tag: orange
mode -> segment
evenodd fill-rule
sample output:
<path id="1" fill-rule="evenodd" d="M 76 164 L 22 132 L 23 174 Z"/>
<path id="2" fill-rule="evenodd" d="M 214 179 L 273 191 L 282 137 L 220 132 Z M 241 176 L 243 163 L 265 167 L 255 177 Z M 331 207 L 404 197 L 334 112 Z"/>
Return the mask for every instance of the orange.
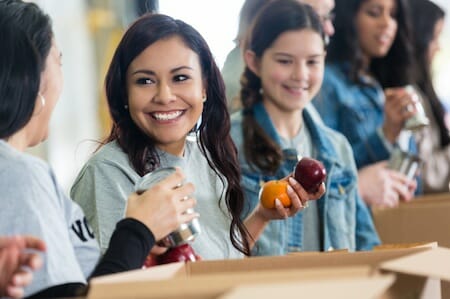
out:
<path id="1" fill-rule="evenodd" d="M 264 183 L 260 191 L 260 196 L 259 196 L 262 206 L 270 209 L 275 208 L 275 199 L 279 198 L 284 207 L 291 207 L 291 201 L 287 193 L 288 182 L 283 180 L 272 180 Z"/>

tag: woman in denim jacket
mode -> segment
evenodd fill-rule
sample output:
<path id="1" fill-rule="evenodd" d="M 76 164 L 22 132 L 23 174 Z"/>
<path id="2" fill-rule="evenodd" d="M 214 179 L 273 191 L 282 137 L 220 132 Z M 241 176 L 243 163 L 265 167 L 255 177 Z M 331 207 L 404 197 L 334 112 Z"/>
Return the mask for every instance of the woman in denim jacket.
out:
<path id="1" fill-rule="evenodd" d="M 319 90 L 323 76 L 325 52 L 323 34 L 320 20 L 310 7 L 291 0 L 278 0 L 268 5 L 259 15 L 247 40 L 245 54 L 246 67 L 243 75 L 241 97 L 244 109 L 232 116 L 232 137 L 238 148 L 239 156 L 242 172 L 242 184 L 249 203 L 248 212 L 260 201 L 258 195 L 261 184 L 269 180 L 280 179 L 291 176 L 299 156 L 310 156 L 322 161 L 328 173 L 326 184 L 327 192 L 318 201 L 308 201 L 308 207 L 290 219 L 270 222 L 258 241 L 254 253 L 258 255 L 278 255 L 293 251 L 314 251 L 346 248 L 350 250 L 358 250 L 371 249 L 379 240 L 368 210 L 358 195 L 356 169 L 350 146 L 344 137 L 314 120 L 305 107 Z"/>
<path id="2" fill-rule="evenodd" d="M 414 107 L 415 94 L 402 87 L 414 82 L 415 77 L 405 0 L 349 0 L 347 1 L 336 1 L 335 16 L 336 32 L 331 41 L 327 53 L 327 62 L 322 90 L 313 102 L 326 125 L 344 134 L 348 139 L 352 147 L 359 172 L 359 186 L 363 199 L 370 205 L 396 206 L 400 199 L 406 201 L 412 199 L 417 182 L 408 179 L 403 175 L 386 168 L 386 162 L 393 148 L 399 146 L 402 150 L 417 153 L 414 137 L 410 132 L 403 130 L 404 122 L 417 111 L 407 107 Z"/>

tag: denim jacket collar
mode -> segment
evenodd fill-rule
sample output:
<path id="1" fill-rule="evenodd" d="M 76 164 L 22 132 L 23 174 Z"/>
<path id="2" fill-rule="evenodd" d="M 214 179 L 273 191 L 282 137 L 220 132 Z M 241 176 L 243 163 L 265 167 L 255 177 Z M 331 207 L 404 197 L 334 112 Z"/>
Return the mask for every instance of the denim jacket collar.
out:
<path id="1" fill-rule="evenodd" d="M 339 161 L 335 158 L 334 147 L 328 139 L 323 136 L 318 127 L 315 123 L 311 116 L 305 108 L 302 114 L 303 115 L 304 123 L 307 127 L 310 133 L 312 141 L 314 139 L 314 146 L 316 146 L 318 150 L 318 159 L 323 161 L 327 160 L 330 164 L 335 163 L 339 164 Z M 253 111 L 255 119 L 258 123 L 264 130 L 277 144 L 281 145 L 281 139 L 274 126 L 262 102 L 257 102 L 253 107 Z M 290 152 L 288 150 L 284 150 L 285 154 Z"/>

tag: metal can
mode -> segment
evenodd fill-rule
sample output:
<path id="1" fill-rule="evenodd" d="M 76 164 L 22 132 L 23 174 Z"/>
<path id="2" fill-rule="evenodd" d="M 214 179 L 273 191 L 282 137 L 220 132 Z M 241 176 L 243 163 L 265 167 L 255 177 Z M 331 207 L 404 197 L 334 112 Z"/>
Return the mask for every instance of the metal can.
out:
<path id="1" fill-rule="evenodd" d="M 200 224 L 197 218 L 187 223 L 183 224 L 176 230 L 171 233 L 160 241 L 160 245 L 168 247 L 175 247 L 193 241 L 196 237 L 201 231 Z M 172 174 L 176 171 L 176 167 L 164 167 L 156 170 L 143 176 L 135 185 L 135 189 L 138 194 L 140 194 L 144 192 L 167 177 Z M 194 209 L 188 209 L 185 213 L 194 213 Z"/>

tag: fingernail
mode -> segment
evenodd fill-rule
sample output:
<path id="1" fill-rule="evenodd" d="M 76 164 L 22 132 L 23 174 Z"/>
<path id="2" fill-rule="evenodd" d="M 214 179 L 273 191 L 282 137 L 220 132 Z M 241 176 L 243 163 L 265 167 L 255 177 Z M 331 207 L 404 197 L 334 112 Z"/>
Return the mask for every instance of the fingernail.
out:
<path id="1" fill-rule="evenodd" d="M 288 184 L 287 189 L 288 194 L 290 192 L 294 192 L 294 189 L 289 185 Z"/>
<path id="2" fill-rule="evenodd" d="M 275 205 L 280 206 L 282 205 L 281 201 L 277 198 L 275 200 Z"/>
<path id="3" fill-rule="evenodd" d="M 291 184 L 295 184 L 296 182 L 294 178 L 293 177 L 289 177 L 288 180 Z"/>

